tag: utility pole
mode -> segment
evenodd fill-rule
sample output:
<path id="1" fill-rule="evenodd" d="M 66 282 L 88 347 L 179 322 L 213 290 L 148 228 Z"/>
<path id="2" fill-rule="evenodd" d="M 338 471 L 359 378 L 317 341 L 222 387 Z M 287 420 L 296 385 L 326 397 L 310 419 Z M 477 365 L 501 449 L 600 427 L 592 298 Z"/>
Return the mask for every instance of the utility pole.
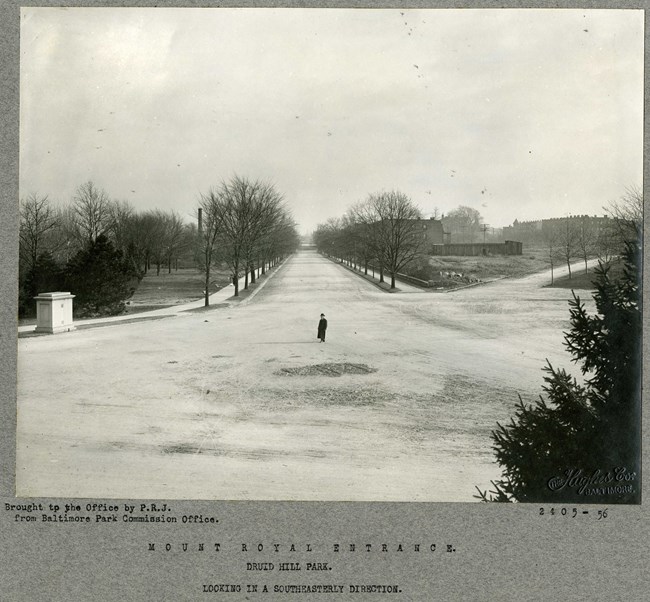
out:
<path id="1" fill-rule="evenodd" d="M 484 244 L 485 246 L 486 242 L 486 233 L 488 229 L 489 225 L 487 224 L 483 224 L 481 228 L 483 232 Z"/>

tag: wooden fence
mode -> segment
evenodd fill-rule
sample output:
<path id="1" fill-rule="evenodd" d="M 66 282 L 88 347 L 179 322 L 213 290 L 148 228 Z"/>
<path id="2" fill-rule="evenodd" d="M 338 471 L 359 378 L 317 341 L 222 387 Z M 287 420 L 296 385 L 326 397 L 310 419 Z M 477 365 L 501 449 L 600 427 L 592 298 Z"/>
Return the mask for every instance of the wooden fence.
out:
<path id="1" fill-rule="evenodd" d="M 503 243 L 462 243 L 440 244 L 432 245 L 431 250 L 431 254 L 435 256 L 478 256 L 501 255 L 522 255 L 522 243 L 515 241 L 506 241 Z"/>

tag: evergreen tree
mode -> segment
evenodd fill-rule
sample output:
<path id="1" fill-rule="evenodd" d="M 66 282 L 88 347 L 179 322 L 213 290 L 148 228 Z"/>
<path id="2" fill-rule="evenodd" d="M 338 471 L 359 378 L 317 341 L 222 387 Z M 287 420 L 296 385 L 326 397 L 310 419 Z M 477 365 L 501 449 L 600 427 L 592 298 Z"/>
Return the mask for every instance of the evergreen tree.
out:
<path id="1" fill-rule="evenodd" d="M 34 297 L 40 293 L 47 292 L 59 291 L 64 284 L 63 279 L 63 271 L 49 252 L 43 252 L 38 255 L 33 264 L 28 270 L 20 287 L 19 292 L 19 313 L 20 317 L 35 314 L 35 306 Z"/>
<path id="2" fill-rule="evenodd" d="M 78 252 L 69 262 L 66 268 L 66 289 L 76 296 L 74 303 L 75 314 L 79 316 L 102 315 L 112 315 L 119 314 L 124 308 L 124 303 L 133 293 L 136 274 L 129 262 L 124 259 L 121 251 L 115 249 L 113 245 L 105 235 L 101 234 L 85 248 Z"/>
<path id="3" fill-rule="evenodd" d="M 594 295 L 596 314 L 590 316 L 576 294 L 569 303 L 571 328 L 565 335 L 565 345 L 584 375 L 584 385 L 580 384 L 562 369 L 554 369 L 549 363 L 545 368 L 544 385 L 547 401 L 542 397 L 532 406 L 526 406 L 520 398 L 514 418 L 505 426 L 498 424 L 492 435 L 497 462 L 502 466 L 502 479 L 492 483 L 494 489 L 489 492 L 479 490 L 478 498 L 487 501 L 614 503 L 640 503 L 641 385 L 641 328 L 640 287 L 638 266 L 640 255 L 636 244 L 628 243 L 623 257 L 624 271 L 618 282 L 610 279 L 608 266 L 597 267 Z"/>

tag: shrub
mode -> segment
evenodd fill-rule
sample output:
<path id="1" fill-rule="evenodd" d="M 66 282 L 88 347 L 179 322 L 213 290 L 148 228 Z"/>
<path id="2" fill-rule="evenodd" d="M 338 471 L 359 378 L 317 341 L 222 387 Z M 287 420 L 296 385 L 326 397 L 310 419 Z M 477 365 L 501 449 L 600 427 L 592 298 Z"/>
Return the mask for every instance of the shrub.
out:
<path id="1" fill-rule="evenodd" d="M 405 266 L 403 270 L 407 275 L 423 280 L 431 280 L 433 271 L 428 261 L 428 257 L 424 255 L 418 255 Z"/>
<path id="2" fill-rule="evenodd" d="M 133 294 L 136 275 L 130 264 L 124 260 L 122 253 L 114 247 L 105 235 L 100 235 L 95 241 L 79 252 L 71 259 L 66 267 L 65 275 L 66 289 L 76 296 L 74 303 L 75 315 L 79 317 L 85 317 L 101 315 L 116 315 L 124 310 L 126 300 Z"/>
<path id="3" fill-rule="evenodd" d="M 19 289 L 19 316 L 23 317 L 35 314 L 35 303 L 33 298 L 40 293 L 58 291 L 64 286 L 63 271 L 49 252 L 43 252 L 37 258 L 33 266 L 28 270 L 22 283 Z"/>
<path id="4" fill-rule="evenodd" d="M 502 466 L 502 479 L 492 483 L 494 489 L 488 492 L 479 490 L 478 498 L 487 501 L 617 503 L 640 503 L 640 452 L 641 430 L 640 394 L 641 356 L 641 318 L 639 288 L 639 251 L 636 244 L 628 243 L 623 259 L 624 267 L 620 280 L 613 281 L 606 266 L 596 267 L 595 315 L 588 315 L 576 293 L 569 303 L 571 328 L 565 335 L 565 345 L 573 357 L 572 361 L 580 365 L 585 382 L 582 386 L 561 368 L 557 370 L 547 363 L 544 390 L 547 400 L 542 397 L 532 406 L 526 406 L 520 398 L 514 418 L 505 426 L 498 424 L 492 435 L 497 462 Z"/>

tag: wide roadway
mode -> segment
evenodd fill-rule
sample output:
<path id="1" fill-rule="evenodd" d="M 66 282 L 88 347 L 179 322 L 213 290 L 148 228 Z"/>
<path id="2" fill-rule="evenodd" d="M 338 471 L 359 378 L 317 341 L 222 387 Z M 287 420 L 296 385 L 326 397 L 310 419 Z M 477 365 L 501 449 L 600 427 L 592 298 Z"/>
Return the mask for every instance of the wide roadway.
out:
<path id="1" fill-rule="evenodd" d="M 501 473 L 494 461 L 490 431 L 513 414 L 518 393 L 530 403 L 540 394 L 545 360 L 576 371 L 562 346 L 562 332 L 568 325 L 567 290 L 542 288 L 544 276 L 502 281 L 447 294 L 428 292 L 387 293 L 343 267 L 311 251 L 302 250 L 269 275 L 254 296 L 240 304 L 137 323 L 110 325 L 58 335 L 19 339 L 18 364 L 17 491 L 20 496 L 300 500 L 472 501 L 476 485 L 485 488 Z M 320 313 L 326 313 L 329 325 L 325 344 L 315 338 Z"/>

